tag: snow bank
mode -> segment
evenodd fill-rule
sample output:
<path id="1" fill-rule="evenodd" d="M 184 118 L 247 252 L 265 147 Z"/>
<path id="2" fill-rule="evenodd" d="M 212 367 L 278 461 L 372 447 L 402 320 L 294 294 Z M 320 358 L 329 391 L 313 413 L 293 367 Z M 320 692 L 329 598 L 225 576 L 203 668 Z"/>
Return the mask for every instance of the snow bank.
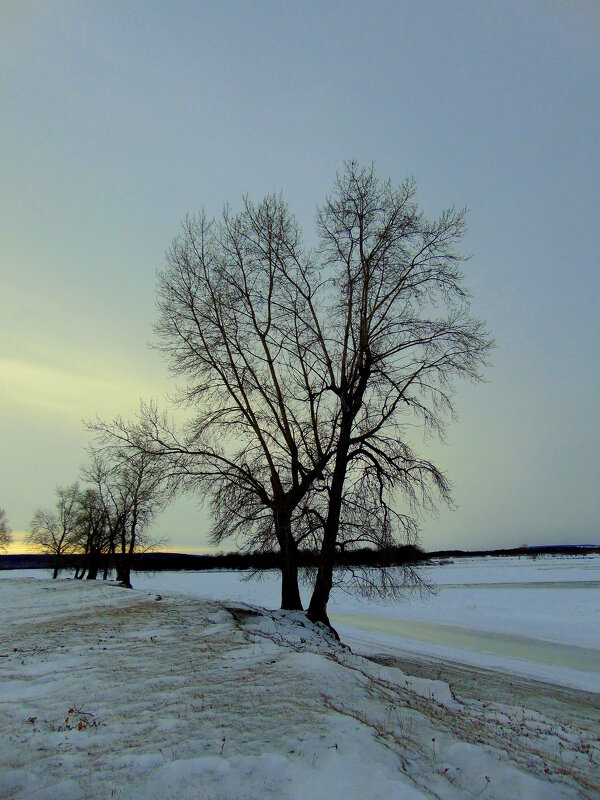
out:
<path id="1" fill-rule="evenodd" d="M 599 743 L 589 731 L 571 729 L 548 718 L 522 709 L 455 700 L 446 683 L 412 677 L 394 668 L 377 665 L 333 641 L 326 629 L 310 625 L 302 614 L 270 612 L 248 606 L 145 591 L 130 591 L 101 583 L 6 578 L 0 582 L 0 672 L 0 796 L 4 798 L 172 798 L 386 798 L 526 798 L 592 797 L 598 790 Z"/>

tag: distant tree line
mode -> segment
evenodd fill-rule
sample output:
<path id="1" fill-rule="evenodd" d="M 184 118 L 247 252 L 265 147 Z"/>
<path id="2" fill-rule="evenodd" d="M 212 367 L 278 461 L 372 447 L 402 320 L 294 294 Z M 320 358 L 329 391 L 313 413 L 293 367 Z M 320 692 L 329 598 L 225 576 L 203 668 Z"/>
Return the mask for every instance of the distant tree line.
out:
<path id="1" fill-rule="evenodd" d="M 563 545 L 537 545 L 533 546 L 523 545 L 519 547 L 470 551 L 458 550 L 443 550 L 427 553 L 428 558 L 442 559 L 484 557 L 514 557 L 523 556 L 534 557 L 538 555 L 583 555 L 600 552 L 600 546 L 594 545 L 575 545 L 565 544 Z"/>
<path id="2" fill-rule="evenodd" d="M 211 554 L 193 554 L 153 551 L 137 551 L 132 558 L 131 572 L 146 571 L 151 572 L 169 570 L 224 570 L 257 571 L 281 569 L 281 554 L 278 550 L 268 551 L 246 552 L 235 551 Z M 404 564 L 417 564 L 428 559 L 427 555 L 417 547 L 410 545 L 392 547 L 384 552 L 365 548 L 337 554 L 336 567 L 356 566 L 392 567 Z M 64 554 L 61 560 L 61 569 L 74 570 L 77 578 L 93 578 L 114 568 L 114 560 L 108 551 L 99 557 L 100 568 L 97 575 L 88 572 L 89 562 L 87 555 L 81 547 Z M 54 568 L 52 554 L 35 555 L 7 557 L 5 564 L 12 566 L 16 564 L 20 568 Z M 299 550 L 298 560 L 300 568 L 314 568 L 318 563 L 318 552 Z"/>
<path id="3" fill-rule="evenodd" d="M 74 564 L 76 571 L 75 578 L 95 580 L 100 572 L 105 580 L 112 569 L 116 570 L 116 579 L 125 586 L 131 587 L 131 572 L 136 554 L 157 546 L 162 543 L 148 535 L 148 527 L 156 515 L 172 497 L 165 481 L 161 464 L 143 454 L 124 454 L 113 448 L 110 454 L 97 452 L 90 447 L 91 461 L 82 472 L 88 483 L 82 487 L 79 482 L 57 489 L 57 498 L 54 508 L 37 510 L 34 515 L 26 541 L 36 549 L 51 556 L 53 578 L 57 577 L 61 569 Z"/>
<path id="4" fill-rule="evenodd" d="M 0 551 L 5 551 L 12 542 L 12 538 L 11 531 L 6 512 L 3 508 L 0 508 Z"/>
<path id="5" fill-rule="evenodd" d="M 492 557 L 580 556 L 600 553 L 600 545 L 553 545 L 470 551 L 450 550 L 423 552 L 420 548 L 409 545 L 394 547 L 387 551 L 376 551 L 367 548 L 336 555 L 336 567 L 342 568 L 368 566 L 377 570 L 390 569 L 407 564 L 417 566 L 427 563 L 449 562 L 454 559 Z M 132 562 L 132 572 L 235 570 L 248 571 L 281 570 L 280 553 L 275 551 L 249 553 L 237 551 L 213 554 L 190 554 L 149 550 L 135 553 Z M 43 554 L 33 555 L 6 555 L 0 561 L 0 569 L 44 569 L 53 568 L 52 556 Z M 76 552 L 64 557 L 63 568 L 74 570 L 78 577 L 86 576 L 81 571 L 85 564 L 85 555 Z M 313 569 L 318 559 L 318 553 L 300 550 L 298 556 L 300 567 Z M 114 569 L 110 557 L 106 555 L 103 562 L 109 570 Z"/>

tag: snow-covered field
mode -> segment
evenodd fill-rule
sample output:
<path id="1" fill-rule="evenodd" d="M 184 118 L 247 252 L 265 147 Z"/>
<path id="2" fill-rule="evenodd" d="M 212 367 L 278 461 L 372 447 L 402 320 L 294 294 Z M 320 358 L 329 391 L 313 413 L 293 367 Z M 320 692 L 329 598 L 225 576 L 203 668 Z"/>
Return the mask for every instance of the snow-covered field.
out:
<path id="1" fill-rule="evenodd" d="M 2 798 L 279 798 L 539 798 L 600 796 L 600 697 L 592 693 L 600 668 L 599 558 L 477 560 L 427 568 L 441 590 L 430 599 L 383 605 L 337 595 L 330 610 L 343 639 L 352 643 L 354 654 L 297 614 L 257 611 L 242 604 L 277 607 L 277 580 L 242 582 L 238 573 L 177 573 L 136 576 L 134 592 L 110 584 L 47 580 L 47 575 L 0 572 L 0 792 Z M 517 677 L 517 673 L 541 677 L 569 689 Z M 361 649 L 376 657 L 376 662 L 356 654 Z M 467 666 L 482 663 L 496 672 Z M 566 664 L 566 651 L 577 656 Z M 554 651 L 562 661 L 548 661 Z"/>

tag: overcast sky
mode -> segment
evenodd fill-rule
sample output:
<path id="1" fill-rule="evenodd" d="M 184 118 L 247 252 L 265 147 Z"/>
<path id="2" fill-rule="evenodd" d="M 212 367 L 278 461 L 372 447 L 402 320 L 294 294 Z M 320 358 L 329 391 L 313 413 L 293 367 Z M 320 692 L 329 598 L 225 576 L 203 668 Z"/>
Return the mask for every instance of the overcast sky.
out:
<path id="1" fill-rule="evenodd" d="M 473 292 L 473 313 L 486 320 L 498 344 L 485 385 L 461 386 L 456 399 L 460 421 L 451 427 L 445 446 L 433 443 L 429 452 L 453 481 L 456 507 L 422 523 L 425 548 L 511 546 L 522 543 L 599 542 L 600 283 L 598 238 L 600 230 L 600 4 L 595 0 L 472 2 L 81 2 L 2 0 L 0 12 L 0 498 L 14 531 L 25 531 L 36 508 L 53 504 L 55 488 L 77 478 L 88 439 L 82 419 L 134 413 L 140 397 L 160 397 L 170 387 L 166 367 L 147 343 L 152 337 L 156 273 L 184 215 L 202 208 L 217 214 L 226 199 L 236 206 L 245 191 L 256 199 L 280 189 L 312 241 L 315 211 L 346 159 L 357 158 L 397 184 L 409 173 L 417 179 L 420 204 L 431 217 L 450 205 L 469 208 L 467 281 Z M 193 500 L 179 502 L 159 519 L 154 530 L 171 535 L 171 548 L 190 551 L 206 545 L 209 521 Z"/>

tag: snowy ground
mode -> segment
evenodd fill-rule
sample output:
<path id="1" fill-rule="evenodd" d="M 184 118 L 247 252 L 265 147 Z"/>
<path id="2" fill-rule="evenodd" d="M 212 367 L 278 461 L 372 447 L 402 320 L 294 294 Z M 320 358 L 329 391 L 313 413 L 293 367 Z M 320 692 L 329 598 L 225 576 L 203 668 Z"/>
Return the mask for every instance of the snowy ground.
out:
<path id="1" fill-rule="evenodd" d="M 584 557 L 493 558 L 460 559 L 451 564 L 427 566 L 423 575 L 438 587 L 437 594 L 424 597 L 416 595 L 394 603 L 368 601 L 335 591 L 329 613 L 343 640 L 361 654 L 405 655 L 415 653 L 531 677 L 560 685 L 600 693 L 600 555 Z M 263 581 L 247 581 L 237 572 L 174 573 L 140 574 L 135 579 L 136 586 L 164 591 L 175 591 L 213 599 L 233 599 L 273 608 L 279 605 L 279 579 L 276 573 L 267 573 Z"/>
<path id="2" fill-rule="evenodd" d="M 453 695 L 446 682 L 416 675 L 439 668 L 442 662 L 404 660 L 410 670 L 396 669 L 401 652 L 378 656 L 392 667 L 368 660 L 333 642 L 324 631 L 307 626 L 300 615 L 246 609 L 232 596 L 225 602 L 191 596 L 189 582 L 202 576 L 187 574 L 144 578 L 145 587 L 132 592 L 113 585 L 17 578 L 14 573 L 0 580 L 0 798 L 23 798 L 207 798 L 508 798 L 598 797 L 600 792 L 600 747 L 596 696 L 572 689 L 556 689 L 556 702 L 546 702 L 552 690 L 533 681 L 505 681 L 500 673 L 463 670 L 452 677 L 461 692 Z M 263 602 L 274 584 L 241 584 L 245 596 L 261 592 Z M 221 573 L 221 587 L 232 590 L 234 578 Z M 355 615 L 355 609 L 341 605 L 337 611 Z M 173 594 L 160 588 L 169 578 Z"/>

